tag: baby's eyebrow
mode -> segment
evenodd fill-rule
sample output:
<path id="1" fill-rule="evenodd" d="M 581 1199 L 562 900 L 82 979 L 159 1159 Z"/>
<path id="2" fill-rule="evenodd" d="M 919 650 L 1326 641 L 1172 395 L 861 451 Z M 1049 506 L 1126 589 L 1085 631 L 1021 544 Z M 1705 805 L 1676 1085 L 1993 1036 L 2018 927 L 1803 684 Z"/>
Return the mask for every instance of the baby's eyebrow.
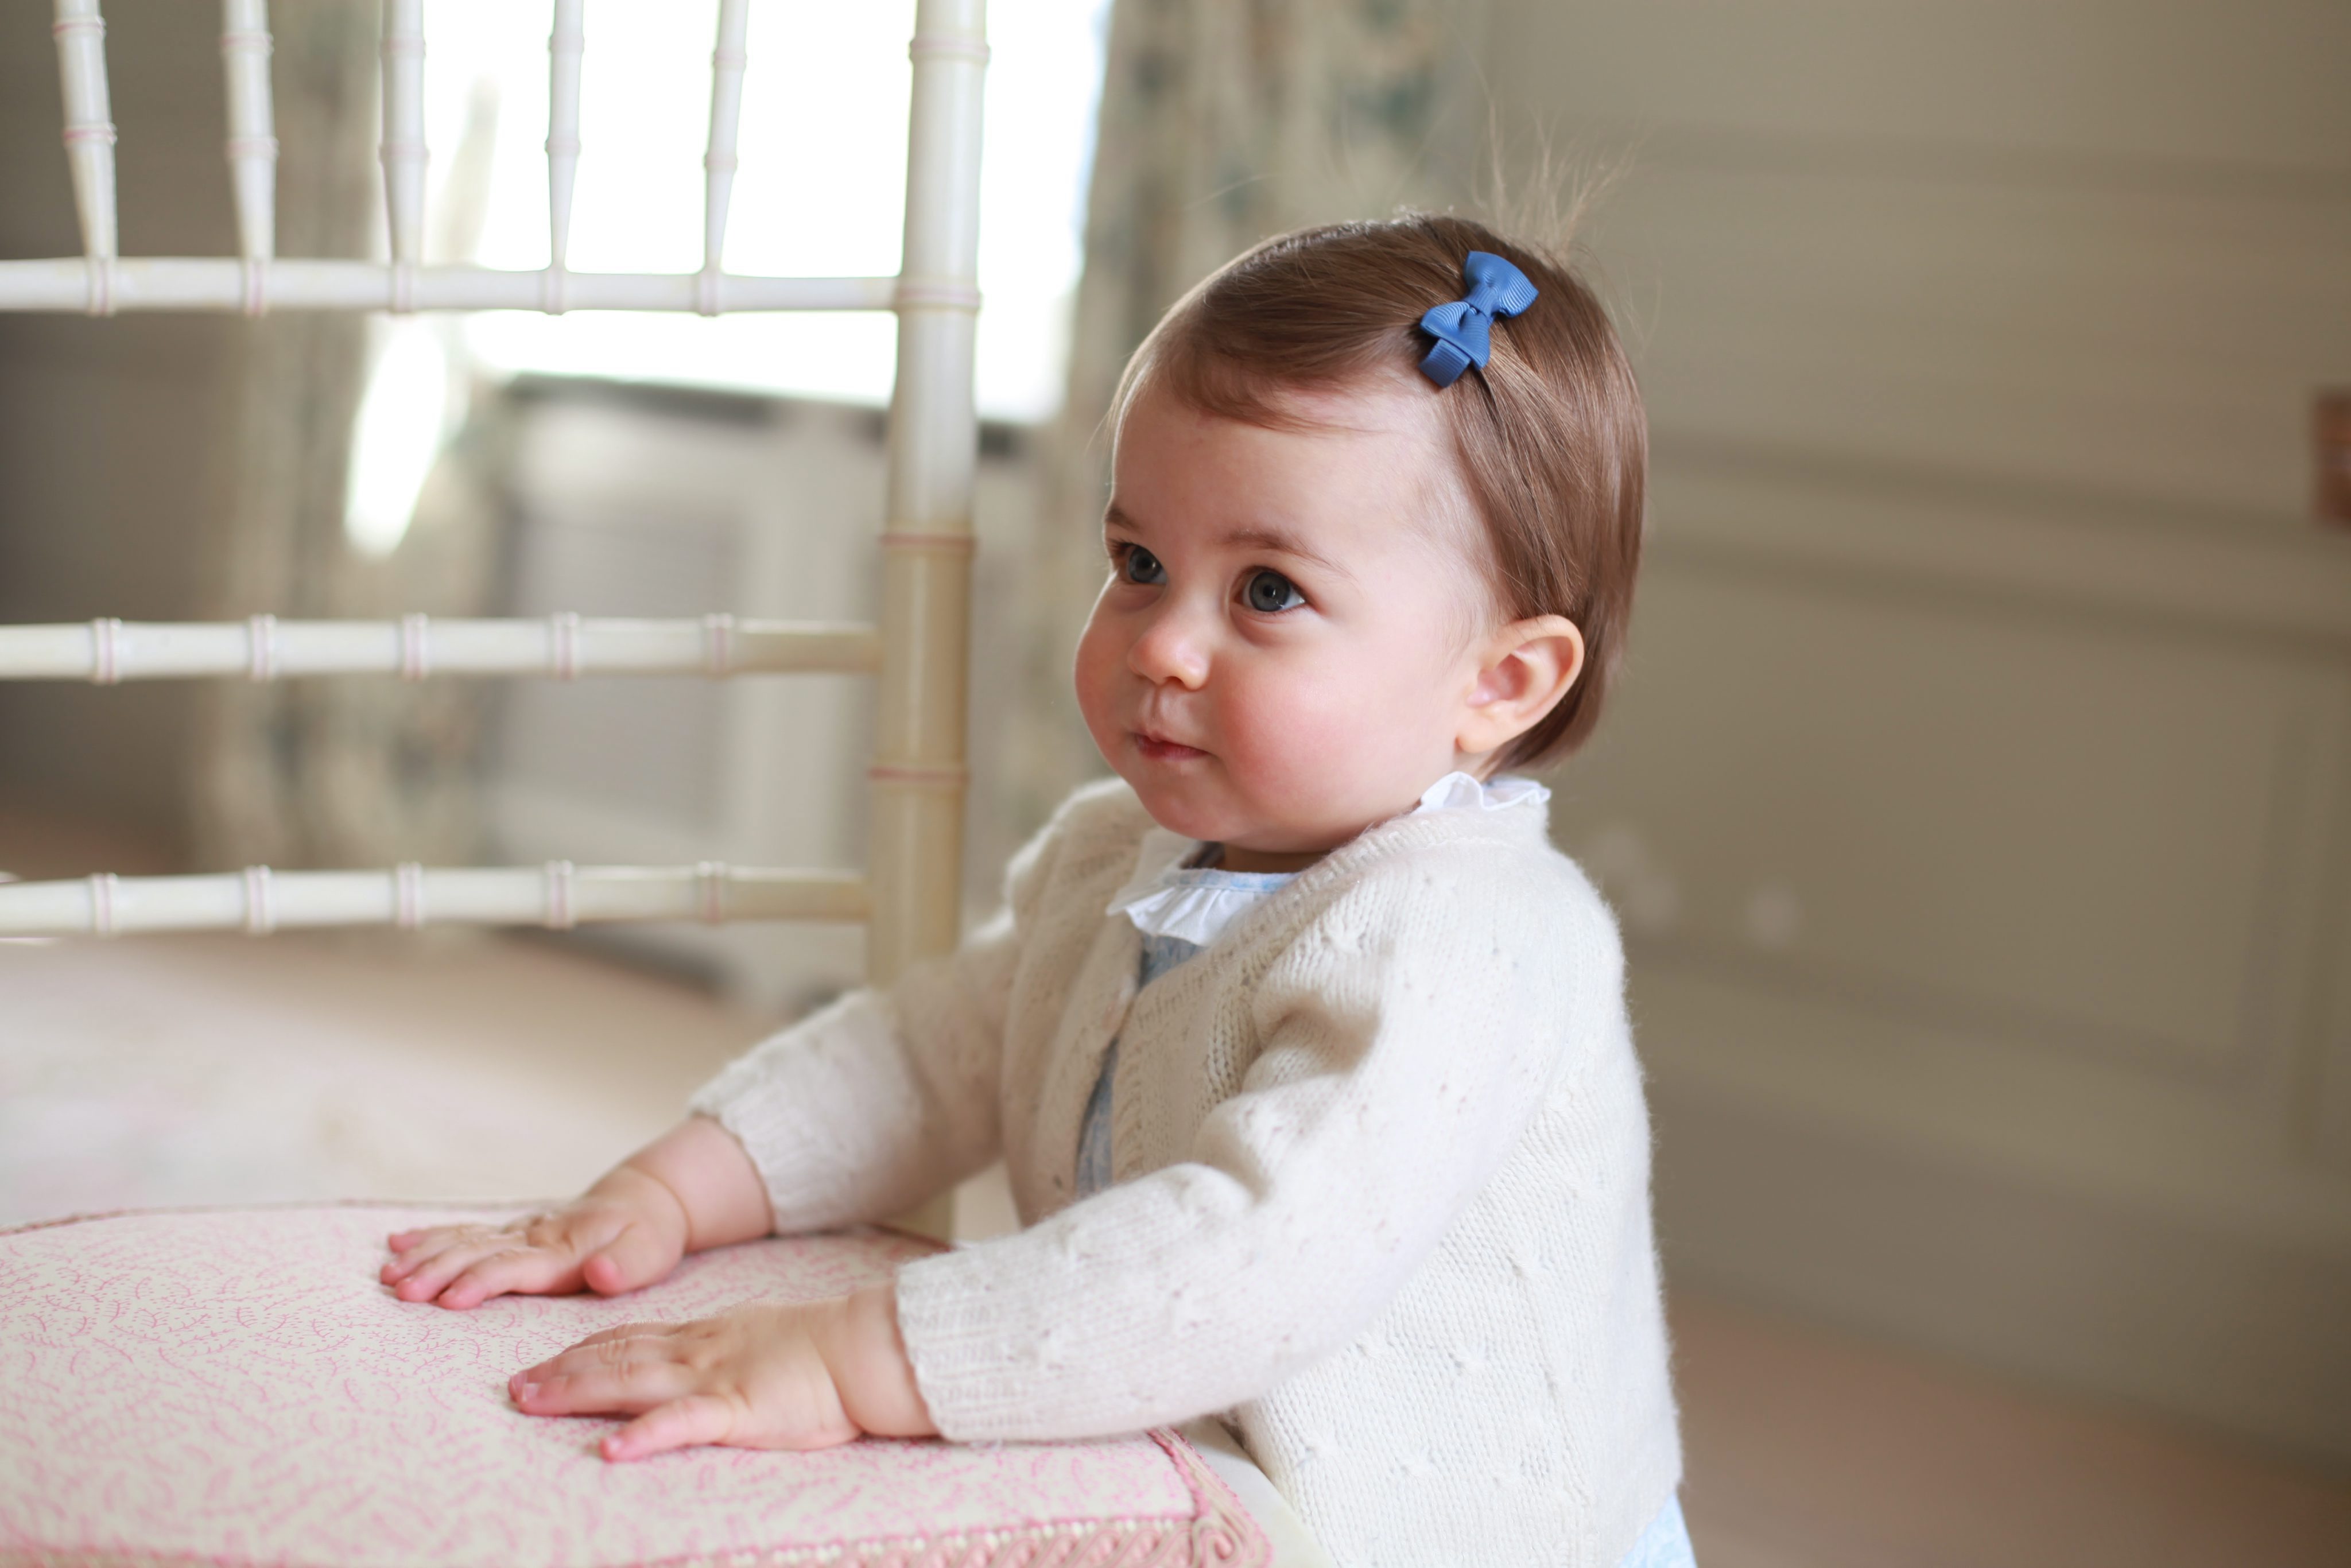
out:
<path id="1" fill-rule="evenodd" d="M 1279 529 L 1261 527 L 1250 527 L 1229 531 L 1222 536 L 1219 542 L 1228 546 L 1265 549 L 1291 556 L 1337 576 L 1352 578 L 1352 574 L 1341 564 L 1309 547 L 1293 535 Z"/>
<path id="2" fill-rule="evenodd" d="M 1217 543 L 1223 548 L 1259 549 L 1285 554 L 1309 563 L 1335 576 L 1353 580 L 1353 573 L 1335 560 L 1310 548 L 1294 535 L 1278 528 L 1254 526 L 1230 530 L 1218 537 Z M 1114 529 L 1138 534 L 1147 533 L 1113 502 L 1106 507 L 1102 526 L 1106 532 Z"/>

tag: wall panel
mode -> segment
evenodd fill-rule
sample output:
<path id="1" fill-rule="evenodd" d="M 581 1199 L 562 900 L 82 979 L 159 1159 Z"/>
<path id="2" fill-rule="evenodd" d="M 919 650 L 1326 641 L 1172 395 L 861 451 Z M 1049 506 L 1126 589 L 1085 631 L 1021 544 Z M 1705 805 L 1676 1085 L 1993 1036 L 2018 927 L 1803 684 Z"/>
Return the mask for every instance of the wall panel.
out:
<path id="1" fill-rule="evenodd" d="M 2351 183 L 2329 201 L 2199 188 L 2174 190 L 1929 176 L 1889 167 L 1854 171 L 1823 156 L 1758 168 L 1698 162 L 1664 148 L 1644 153 L 1592 235 L 1643 340 L 1641 366 L 1663 445 L 1761 444 L 1831 458 L 1987 478 L 2092 497 L 2126 497 L 2230 528 L 2298 527 L 2311 504 L 2310 395 L 2351 366 Z"/>
<path id="2" fill-rule="evenodd" d="M 1591 752 L 1554 776 L 1556 833 L 1599 877 L 1627 927 L 1636 1029 L 1658 1107 L 1663 1239 L 1673 1272 L 1857 1327 L 2148 1403 L 2351 1462 L 2351 538 L 2311 522 L 2310 396 L 2351 376 L 2351 9 L 2311 0 L 1991 0 L 1965 6 L 1886 0 L 1494 0 L 1486 48 L 1499 123 L 1616 164 L 1620 179 L 1581 236 L 1631 341 L 1653 420 L 1651 545 L 1625 683 Z"/>
<path id="3" fill-rule="evenodd" d="M 2311 744 L 2337 692 L 2327 673 L 2150 628 L 2077 627 L 2043 615 L 1918 602 L 1847 589 L 1669 568 L 1656 575 L 1642 606 L 1635 688 L 1589 766 L 1571 769 L 1565 785 L 1595 860 L 1633 859 L 1680 889 L 1672 915 L 1646 924 L 1681 951 L 1753 955 L 1808 981 L 1976 1020 L 1984 1031 L 2220 1080 L 2255 1072 L 2267 1048 L 2247 1003 L 2287 899 L 2288 839 L 2306 817 Z"/>

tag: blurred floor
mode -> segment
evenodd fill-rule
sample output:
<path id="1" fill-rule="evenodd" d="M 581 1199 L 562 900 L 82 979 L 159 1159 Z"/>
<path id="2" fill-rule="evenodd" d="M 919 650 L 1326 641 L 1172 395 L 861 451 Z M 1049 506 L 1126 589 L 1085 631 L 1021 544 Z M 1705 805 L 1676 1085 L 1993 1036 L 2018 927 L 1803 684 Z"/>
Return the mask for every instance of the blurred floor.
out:
<path id="1" fill-rule="evenodd" d="M 0 1224 L 94 1209 L 352 1197 L 446 1199 L 549 1197 L 573 1191 L 675 1121 L 690 1091 L 760 1032 L 692 989 L 538 944 L 497 937 L 450 944 L 301 934 L 257 941 L 239 936 L 0 946 Z"/>
<path id="2" fill-rule="evenodd" d="M 2167 1420 L 2018 1387 L 1958 1365 L 1833 1334 L 1686 1290 L 1675 1292 L 1672 1315 L 1686 1451 L 1685 1503 L 1701 1568 L 2344 1568 L 2351 1563 L 2351 1479 L 2259 1453 Z"/>
<path id="3" fill-rule="evenodd" d="M 352 1197 L 523 1197 L 569 1191 L 675 1118 L 691 1089 L 761 1030 L 695 989 L 534 941 L 497 937 L 437 942 L 365 933 L 272 937 L 214 936 L 0 946 L 0 1222 L 110 1207 Z M 1685 1290 L 1673 1312 L 1688 1466 L 1685 1502 L 1704 1568 L 2342 1568 L 2351 1562 L 2351 1482 L 2161 1421 L 2014 1387 L 1931 1359 L 1852 1341 Z M 0 810 L 0 866 L 35 876 L 161 868 L 133 847 Z"/>
<path id="4" fill-rule="evenodd" d="M 617 967 L 548 941 L 461 932 L 351 932 L 291 933 L 259 941 L 238 934 L 0 946 L 0 1224 L 112 1207 L 365 1197 L 425 1199 L 530 1197 L 571 1192 L 674 1122 L 693 1089 L 763 1030 L 683 982 Z M 0 809 L 0 868 L 32 880 L 109 869 L 132 873 L 175 870 L 155 851 L 70 821 Z"/>

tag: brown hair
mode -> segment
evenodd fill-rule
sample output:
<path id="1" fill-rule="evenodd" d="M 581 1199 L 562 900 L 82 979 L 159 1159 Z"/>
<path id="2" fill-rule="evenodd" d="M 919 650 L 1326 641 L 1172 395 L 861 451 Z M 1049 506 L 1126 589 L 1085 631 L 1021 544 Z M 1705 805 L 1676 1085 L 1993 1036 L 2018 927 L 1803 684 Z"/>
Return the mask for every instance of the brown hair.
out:
<path id="1" fill-rule="evenodd" d="M 1564 758 L 1589 736 L 1622 655 L 1642 538 L 1646 447 L 1646 420 L 1633 371 L 1602 305 L 1562 260 L 1458 216 L 1416 215 L 1306 228 L 1262 243 L 1207 278 L 1174 305 L 1129 361 L 1112 407 L 1113 428 L 1146 384 L 1161 384 L 1202 412 L 1273 428 L 1301 423 L 1281 402 L 1284 392 L 1323 390 L 1399 371 L 1415 376 L 1431 340 L 1416 326 L 1427 308 L 1463 296 L 1466 254 L 1483 249 L 1516 264 L 1540 292 L 1524 314 L 1495 323 L 1489 363 L 1466 371 L 1444 394 L 1443 408 L 1468 493 L 1487 530 L 1486 567 L 1499 608 L 1510 621 L 1556 613 L 1576 623 L 1587 649 L 1583 674 L 1545 717 L 1501 749 L 1500 768 L 1532 768 Z"/>

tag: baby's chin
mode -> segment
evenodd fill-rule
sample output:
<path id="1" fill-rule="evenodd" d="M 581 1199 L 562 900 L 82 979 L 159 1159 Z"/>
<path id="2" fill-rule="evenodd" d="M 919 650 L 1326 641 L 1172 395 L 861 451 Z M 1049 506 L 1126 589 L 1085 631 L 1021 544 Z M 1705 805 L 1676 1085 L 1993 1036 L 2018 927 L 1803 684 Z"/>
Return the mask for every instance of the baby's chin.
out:
<path id="1" fill-rule="evenodd" d="M 1252 825 L 1245 814 L 1233 811 L 1228 805 L 1206 797 L 1212 795 L 1203 780 L 1169 779 L 1164 772 L 1148 764 L 1121 766 L 1116 769 L 1134 791 L 1139 802 L 1159 827 L 1182 836 L 1207 841 L 1227 842 L 1235 833 L 1248 832 Z"/>
<path id="2" fill-rule="evenodd" d="M 1207 841 L 1222 841 L 1224 829 L 1221 816 L 1181 797 L 1181 792 L 1158 786 L 1154 781 L 1123 774 L 1153 821 L 1161 828 L 1178 835 Z"/>
<path id="3" fill-rule="evenodd" d="M 1158 826 L 1179 836 L 1259 853 L 1280 855 L 1321 854 L 1351 835 L 1288 826 L 1234 808 L 1230 803 L 1202 800 L 1197 794 L 1147 778 L 1140 779 L 1123 773 L 1148 814 Z"/>

